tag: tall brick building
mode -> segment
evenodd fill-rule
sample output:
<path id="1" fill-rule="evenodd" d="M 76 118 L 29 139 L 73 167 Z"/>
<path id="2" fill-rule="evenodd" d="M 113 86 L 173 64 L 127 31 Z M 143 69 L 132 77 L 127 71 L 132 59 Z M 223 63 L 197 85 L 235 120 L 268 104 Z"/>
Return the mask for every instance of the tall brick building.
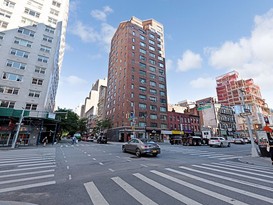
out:
<path id="1" fill-rule="evenodd" d="M 133 17 L 129 21 L 121 22 L 112 39 L 111 46 L 111 50 L 109 56 L 108 79 L 108 85 L 106 97 L 105 112 L 105 117 L 111 119 L 113 127 L 108 132 L 108 137 L 112 140 L 127 141 L 130 137 L 135 136 L 139 138 L 151 138 L 155 140 L 160 140 L 161 130 L 167 129 L 167 98 L 166 75 L 164 43 L 164 32 L 163 25 L 152 19 L 143 21 Z"/>

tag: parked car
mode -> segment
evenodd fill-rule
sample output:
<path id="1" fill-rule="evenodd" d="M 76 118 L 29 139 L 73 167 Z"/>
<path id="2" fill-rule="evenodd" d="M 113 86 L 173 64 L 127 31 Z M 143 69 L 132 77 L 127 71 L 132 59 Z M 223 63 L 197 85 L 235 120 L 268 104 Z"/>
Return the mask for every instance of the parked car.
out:
<path id="1" fill-rule="evenodd" d="M 251 143 L 251 140 L 250 139 L 246 137 L 247 138 L 243 138 L 243 139 L 245 142 L 246 143 Z"/>
<path id="2" fill-rule="evenodd" d="M 211 139 L 210 137 L 209 144 L 210 147 L 215 146 L 222 147 L 227 146 L 225 147 L 230 147 L 230 142 L 223 137 L 212 137 Z"/>
<path id="3" fill-rule="evenodd" d="M 245 144 L 245 142 L 243 138 L 235 138 L 234 143 L 235 144 Z"/>
<path id="4" fill-rule="evenodd" d="M 107 137 L 105 136 L 99 136 L 97 139 L 97 143 L 102 144 L 107 144 Z"/>
<path id="5" fill-rule="evenodd" d="M 161 153 L 161 151 L 160 146 L 156 143 L 152 141 L 148 141 L 146 142 L 139 139 L 133 138 L 135 139 L 132 139 L 126 143 L 122 145 L 122 150 L 123 152 L 127 152 L 134 153 L 137 157 L 141 157 L 142 155 L 147 154 L 151 155 L 155 157 L 159 154 Z"/>
<path id="6" fill-rule="evenodd" d="M 182 142 L 182 137 L 179 135 L 172 135 L 174 136 L 170 136 L 170 142 L 172 145 L 177 144 L 181 144 Z"/>

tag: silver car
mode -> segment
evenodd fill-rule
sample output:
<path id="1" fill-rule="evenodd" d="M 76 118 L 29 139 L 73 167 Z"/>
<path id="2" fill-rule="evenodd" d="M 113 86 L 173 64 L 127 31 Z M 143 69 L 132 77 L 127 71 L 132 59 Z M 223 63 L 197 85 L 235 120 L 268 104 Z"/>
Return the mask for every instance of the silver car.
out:
<path id="1" fill-rule="evenodd" d="M 210 137 L 209 144 L 210 147 L 215 146 L 222 147 L 227 146 L 225 147 L 230 147 L 230 142 L 223 137 L 212 137 L 211 139 Z"/>
<path id="2" fill-rule="evenodd" d="M 160 147 L 159 145 L 152 141 L 149 141 L 145 142 L 139 139 L 135 139 L 137 138 L 133 139 L 132 139 L 126 143 L 122 145 L 122 150 L 123 152 L 127 152 L 134 153 L 137 157 L 141 157 L 141 155 L 148 154 L 153 155 L 151 156 L 156 156 L 161 153 Z"/>

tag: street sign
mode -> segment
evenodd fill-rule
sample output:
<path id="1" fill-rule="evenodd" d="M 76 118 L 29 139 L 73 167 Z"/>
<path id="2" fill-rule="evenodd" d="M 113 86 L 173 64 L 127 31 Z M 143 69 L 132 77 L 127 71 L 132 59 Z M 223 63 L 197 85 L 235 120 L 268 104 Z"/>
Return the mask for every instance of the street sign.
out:
<path id="1" fill-rule="evenodd" d="M 198 107 L 197 110 L 200 111 L 206 109 L 211 108 L 211 105 L 205 105 L 207 106 Z"/>
<path id="2" fill-rule="evenodd" d="M 241 118 L 242 117 L 245 117 L 251 115 L 251 113 L 240 113 Z"/>

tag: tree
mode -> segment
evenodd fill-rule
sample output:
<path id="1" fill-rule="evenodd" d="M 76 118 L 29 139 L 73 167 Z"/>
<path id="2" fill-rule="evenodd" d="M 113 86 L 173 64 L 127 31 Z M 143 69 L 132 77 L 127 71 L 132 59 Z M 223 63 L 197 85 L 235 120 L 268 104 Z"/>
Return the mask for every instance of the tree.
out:
<path id="1" fill-rule="evenodd" d="M 78 122 L 78 131 L 82 132 L 81 133 L 81 134 L 86 133 L 87 129 L 87 125 L 86 127 L 87 123 L 87 118 L 81 118 L 83 119 L 79 119 Z"/>
<path id="2" fill-rule="evenodd" d="M 57 109 L 59 110 L 55 111 L 56 115 L 56 119 L 58 119 L 60 120 L 59 127 L 59 131 L 61 135 L 66 134 L 72 135 L 78 131 L 79 129 L 79 116 L 71 110 L 70 109 L 66 109 L 59 108 Z"/>
<path id="3" fill-rule="evenodd" d="M 93 134 L 98 135 L 103 131 L 106 129 L 112 128 L 111 127 L 112 124 L 110 119 L 106 119 L 104 120 L 98 120 L 96 121 L 96 125 L 93 129 Z"/>

